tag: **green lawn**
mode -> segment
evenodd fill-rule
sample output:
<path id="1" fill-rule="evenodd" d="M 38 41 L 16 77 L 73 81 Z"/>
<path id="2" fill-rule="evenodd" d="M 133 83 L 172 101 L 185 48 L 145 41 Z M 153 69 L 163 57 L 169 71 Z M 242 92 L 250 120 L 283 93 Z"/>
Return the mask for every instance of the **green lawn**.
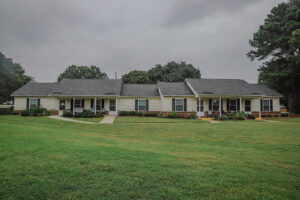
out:
<path id="1" fill-rule="evenodd" d="M 204 123 L 182 123 L 132 124 L 118 123 L 110 125 L 88 124 L 75 123 L 40 117 L 0 116 L 0 199 L 153 199 L 300 199 L 300 123 L 283 121 L 276 123 L 257 121 L 251 121 L 229 122 L 216 124 Z"/>
<path id="2" fill-rule="evenodd" d="M 14 105 L 0 105 L 0 108 L 9 108 L 13 106 Z"/>
<path id="3" fill-rule="evenodd" d="M 104 118 L 102 117 L 98 118 L 71 118 L 75 120 L 90 122 L 97 123 L 98 123 Z"/>
<path id="4" fill-rule="evenodd" d="M 126 117 L 128 116 L 123 116 L 121 117 L 117 117 L 115 121 L 115 123 L 199 123 L 203 122 L 203 121 L 195 119 L 191 119 L 177 118 L 173 119 L 169 118 L 148 117 L 136 117 L 132 116 Z"/>

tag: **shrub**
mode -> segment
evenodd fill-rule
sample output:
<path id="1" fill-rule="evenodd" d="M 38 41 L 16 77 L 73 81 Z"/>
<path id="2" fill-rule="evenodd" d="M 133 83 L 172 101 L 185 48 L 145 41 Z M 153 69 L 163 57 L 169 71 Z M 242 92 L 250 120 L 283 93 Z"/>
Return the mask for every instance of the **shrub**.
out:
<path id="1" fill-rule="evenodd" d="M 233 119 L 236 120 L 245 120 L 245 113 L 243 112 L 237 112 L 239 113 L 235 113 L 233 116 Z"/>
<path id="2" fill-rule="evenodd" d="M 225 115 L 220 116 L 222 117 L 218 117 L 218 120 L 229 120 L 229 116 Z"/>
<path id="3" fill-rule="evenodd" d="M 266 115 L 261 115 L 261 117 L 266 117 Z"/>
<path id="4" fill-rule="evenodd" d="M 129 114 L 127 115 L 131 116 L 135 116 L 137 112 L 133 111 L 131 111 L 127 113 Z"/>
<path id="5" fill-rule="evenodd" d="M 4 108 L 0 108 L 0 115 L 7 115 L 12 114 L 13 105 L 12 107 Z"/>
<path id="6" fill-rule="evenodd" d="M 102 117 L 105 115 L 102 113 L 97 113 L 95 117 L 97 118 Z"/>
<path id="7" fill-rule="evenodd" d="M 218 114 L 213 114 L 213 118 L 214 120 L 218 120 L 219 116 Z"/>
<path id="8" fill-rule="evenodd" d="M 71 112 L 64 112 L 63 115 L 63 117 L 73 117 L 73 113 Z"/>
<path id="9" fill-rule="evenodd" d="M 272 116 L 276 118 L 280 116 L 278 115 L 274 115 L 275 116 Z"/>
<path id="10" fill-rule="evenodd" d="M 143 113 L 141 112 L 137 112 L 135 113 L 137 117 L 138 116 L 142 117 L 143 115 Z"/>
<path id="11" fill-rule="evenodd" d="M 196 115 L 193 111 L 191 114 L 191 118 L 194 119 L 196 119 Z"/>
<path id="12" fill-rule="evenodd" d="M 147 117 L 157 117 L 157 113 L 145 113 L 144 116 Z"/>
<path id="13" fill-rule="evenodd" d="M 248 119 L 256 119 L 256 117 L 255 116 L 251 114 L 247 114 L 246 117 Z"/>
<path id="14" fill-rule="evenodd" d="M 49 110 L 48 113 L 50 115 L 56 115 L 57 113 L 57 111 L 52 109 L 53 110 Z"/>
<path id="15" fill-rule="evenodd" d="M 79 113 L 75 113 L 74 116 L 76 118 L 80 118 L 84 115 L 80 112 Z"/>
<path id="16" fill-rule="evenodd" d="M 176 112 L 174 110 L 172 113 L 172 118 L 177 118 L 178 116 Z"/>
<path id="17" fill-rule="evenodd" d="M 281 113 L 281 117 L 288 117 L 288 113 Z"/>
<path id="18" fill-rule="evenodd" d="M 25 109 L 27 110 L 22 110 L 21 112 L 21 116 L 29 116 L 30 114 L 30 110 L 29 110 Z"/>
<path id="19" fill-rule="evenodd" d="M 272 117 L 272 115 L 267 115 L 267 117 Z"/>
<path id="20" fill-rule="evenodd" d="M 129 114 L 129 112 L 125 111 L 120 111 L 119 116 L 128 116 Z"/>
<path id="21" fill-rule="evenodd" d="M 90 118 L 94 117 L 94 113 L 93 112 L 89 110 L 85 110 L 82 114 L 82 117 L 85 118 Z"/>

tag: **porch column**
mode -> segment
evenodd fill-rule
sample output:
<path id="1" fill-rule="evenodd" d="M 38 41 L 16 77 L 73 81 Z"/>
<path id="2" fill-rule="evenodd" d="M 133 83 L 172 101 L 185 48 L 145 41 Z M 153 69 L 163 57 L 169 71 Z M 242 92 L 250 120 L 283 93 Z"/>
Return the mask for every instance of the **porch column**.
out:
<path id="1" fill-rule="evenodd" d="M 261 102 L 261 98 L 259 98 L 259 106 L 260 104 L 259 109 L 259 118 L 261 118 L 261 109 L 262 111 L 261 105 L 262 107 Z"/>
<path id="2" fill-rule="evenodd" d="M 242 112 L 242 98 L 240 96 L 240 112 Z"/>
<path id="3" fill-rule="evenodd" d="M 96 96 L 94 99 L 94 113 L 96 116 Z"/>
<path id="4" fill-rule="evenodd" d="M 221 96 L 219 99 L 219 114 L 221 118 L 222 114 L 222 107 L 221 109 L 222 105 L 221 107 L 222 101 Z"/>
<path id="5" fill-rule="evenodd" d="M 73 106 L 72 111 L 73 109 L 73 116 L 75 113 L 75 97 L 73 97 Z"/>
<path id="6" fill-rule="evenodd" d="M 200 116 L 198 116 L 200 120 L 201 116 L 200 117 L 201 113 L 200 115 L 201 109 L 201 99 L 199 94 L 199 100 L 198 98 L 199 104 L 199 110 L 197 111 L 199 115 Z"/>

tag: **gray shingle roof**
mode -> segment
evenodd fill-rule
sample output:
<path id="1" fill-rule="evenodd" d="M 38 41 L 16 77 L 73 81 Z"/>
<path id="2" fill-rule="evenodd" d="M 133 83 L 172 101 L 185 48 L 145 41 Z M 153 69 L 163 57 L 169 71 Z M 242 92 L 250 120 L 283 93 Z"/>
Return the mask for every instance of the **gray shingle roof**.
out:
<path id="1" fill-rule="evenodd" d="M 14 92 L 13 92 L 11 96 L 46 96 L 50 95 L 55 88 L 57 88 L 57 83 L 43 83 L 31 82 L 29 83 L 28 83 Z"/>
<path id="2" fill-rule="evenodd" d="M 86 95 L 88 96 L 93 95 L 97 96 L 98 95 L 105 96 L 105 95 L 109 96 L 113 95 L 120 95 L 122 82 L 121 79 L 101 79 L 103 80 L 97 79 L 64 79 L 58 84 L 59 86 L 56 91 L 53 91 L 53 95 L 79 95 L 83 96 Z"/>
<path id="3" fill-rule="evenodd" d="M 186 79 L 196 91 L 198 94 L 202 94 L 223 95 L 257 95 L 259 96 L 264 95 L 268 95 L 267 90 L 259 89 L 252 84 L 250 84 L 243 80 L 237 79 L 206 79 L 202 78 L 200 79 Z M 269 88 L 266 86 L 264 86 L 264 88 Z"/>
<path id="4" fill-rule="evenodd" d="M 259 84 L 251 84 L 256 90 L 263 94 L 267 96 L 282 96 L 281 94 L 265 85 Z"/>
<path id="5" fill-rule="evenodd" d="M 158 82 L 158 85 L 161 90 L 162 94 L 168 96 L 168 95 L 173 96 L 180 95 L 178 96 L 185 95 L 193 95 L 193 93 L 189 87 L 187 86 L 185 82 Z"/>
<path id="6" fill-rule="evenodd" d="M 122 89 L 121 96 L 138 97 L 158 97 L 160 96 L 158 90 L 158 88 L 156 84 L 123 84 Z"/>

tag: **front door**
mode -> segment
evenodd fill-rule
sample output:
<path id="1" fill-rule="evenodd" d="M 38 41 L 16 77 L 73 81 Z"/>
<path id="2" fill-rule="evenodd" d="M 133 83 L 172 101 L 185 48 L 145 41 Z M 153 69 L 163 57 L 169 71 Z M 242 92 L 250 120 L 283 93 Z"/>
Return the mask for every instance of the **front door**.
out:
<path id="1" fill-rule="evenodd" d="M 197 100 L 197 116 L 202 117 L 204 116 L 204 107 L 203 100 L 200 100 L 200 104 L 199 105 L 199 100 Z"/>
<path id="2" fill-rule="evenodd" d="M 59 115 L 62 115 L 64 110 L 65 110 L 65 105 L 66 107 L 65 100 L 60 100 L 59 103 Z"/>
<path id="3" fill-rule="evenodd" d="M 109 115 L 117 115 L 116 108 L 116 100 L 110 100 L 109 109 Z"/>

